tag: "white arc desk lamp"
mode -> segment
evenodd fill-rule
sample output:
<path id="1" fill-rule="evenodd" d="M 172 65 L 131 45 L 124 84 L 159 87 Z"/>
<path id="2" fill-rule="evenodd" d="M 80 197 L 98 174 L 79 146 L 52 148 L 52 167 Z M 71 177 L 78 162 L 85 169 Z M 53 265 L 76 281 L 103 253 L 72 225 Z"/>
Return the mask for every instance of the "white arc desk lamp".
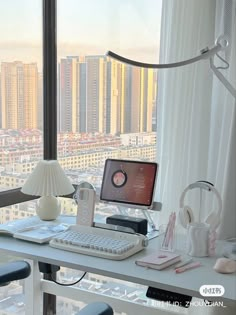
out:
<path id="1" fill-rule="evenodd" d="M 172 63 L 164 64 L 156 64 L 144 63 L 132 60 L 119 55 L 109 50 L 106 55 L 123 63 L 134 66 L 146 68 L 159 69 L 163 69 L 174 68 L 179 67 L 197 62 L 206 59 L 210 59 L 210 67 L 214 73 L 217 77 L 228 90 L 235 99 L 236 97 L 236 90 L 230 83 L 222 74 L 218 69 L 226 69 L 230 67 L 226 60 L 225 60 L 217 53 L 228 48 L 229 43 L 225 36 L 221 35 L 216 39 L 215 44 L 211 49 L 207 47 L 201 50 L 199 55 L 195 57 L 182 61 Z M 213 58 L 215 55 L 225 63 L 225 67 L 217 67 L 214 65 Z"/>
<path id="2" fill-rule="evenodd" d="M 146 68 L 151 69 L 163 69 L 174 68 L 183 66 L 191 64 L 197 62 L 201 60 L 205 60 L 210 59 L 210 67 L 213 72 L 235 99 L 236 97 L 236 90 L 231 84 L 223 75 L 218 69 L 228 69 L 229 65 L 227 61 L 218 54 L 219 52 L 224 50 L 228 47 L 229 43 L 226 36 L 222 35 L 217 38 L 213 47 L 212 48 L 206 47 L 200 51 L 200 55 L 189 59 L 177 62 L 165 64 L 157 64 L 145 63 L 126 58 L 111 51 L 107 51 L 106 55 L 116 60 L 126 64 L 138 67 Z M 213 59 L 215 55 L 225 64 L 225 66 L 215 67 Z"/>

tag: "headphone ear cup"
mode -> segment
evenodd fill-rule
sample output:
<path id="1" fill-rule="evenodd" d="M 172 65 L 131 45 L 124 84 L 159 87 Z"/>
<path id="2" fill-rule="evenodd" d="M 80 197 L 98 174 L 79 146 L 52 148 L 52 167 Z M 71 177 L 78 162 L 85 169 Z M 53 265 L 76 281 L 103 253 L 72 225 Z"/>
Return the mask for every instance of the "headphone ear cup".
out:
<path id="1" fill-rule="evenodd" d="M 210 225 L 210 227 L 212 230 L 216 230 L 220 223 L 220 215 L 216 212 L 212 211 L 214 212 L 211 212 L 207 218 L 205 219 L 205 223 Z"/>
<path id="2" fill-rule="evenodd" d="M 193 223 L 194 221 L 194 217 L 193 210 L 188 206 L 184 206 L 184 208 L 180 209 L 179 214 L 179 221 L 181 225 L 185 228 L 187 228 L 188 224 Z"/>

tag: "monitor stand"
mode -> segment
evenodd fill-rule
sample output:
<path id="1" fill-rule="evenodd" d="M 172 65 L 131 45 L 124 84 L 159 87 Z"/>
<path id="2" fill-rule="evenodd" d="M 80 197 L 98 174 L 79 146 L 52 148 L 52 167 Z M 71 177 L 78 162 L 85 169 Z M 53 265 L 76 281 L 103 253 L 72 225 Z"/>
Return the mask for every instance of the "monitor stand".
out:
<path id="1" fill-rule="evenodd" d="M 148 239 L 152 239 L 158 236 L 159 236 L 159 231 L 156 226 L 156 225 L 151 216 L 148 209 L 140 209 L 142 212 L 143 216 L 147 219 L 148 225 L 148 231 L 147 235 L 146 235 Z M 115 225 L 103 223 L 94 223 L 94 226 L 100 228 L 110 229 L 128 233 L 135 233 L 134 230 L 128 227 L 126 227 Z M 128 207 L 126 207 L 118 204 L 116 205 L 121 215 L 125 216 L 129 216 L 129 214 L 127 211 Z"/>

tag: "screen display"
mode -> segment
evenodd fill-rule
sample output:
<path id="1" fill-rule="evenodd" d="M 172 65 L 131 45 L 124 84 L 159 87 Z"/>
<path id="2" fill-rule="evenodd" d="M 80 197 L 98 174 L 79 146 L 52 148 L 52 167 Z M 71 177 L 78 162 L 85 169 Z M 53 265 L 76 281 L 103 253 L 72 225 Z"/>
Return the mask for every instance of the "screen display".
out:
<path id="1" fill-rule="evenodd" d="M 153 195 L 155 186 L 155 182 L 158 169 L 158 164 L 154 162 L 146 162 L 112 159 L 106 159 L 103 177 L 100 198 L 101 200 L 116 203 L 122 203 L 132 205 L 137 205 L 145 207 L 149 207 L 152 203 Z"/>

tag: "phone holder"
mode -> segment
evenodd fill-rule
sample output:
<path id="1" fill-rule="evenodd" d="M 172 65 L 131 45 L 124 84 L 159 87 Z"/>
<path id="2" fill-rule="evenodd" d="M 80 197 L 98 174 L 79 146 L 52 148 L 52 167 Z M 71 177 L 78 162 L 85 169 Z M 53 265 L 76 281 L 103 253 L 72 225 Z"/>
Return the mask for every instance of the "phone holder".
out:
<path id="1" fill-rule="evenodd" d="M 93 185 L 87 182 L 81 182 L 77 187 L 76 191 L 73 197 L 77 205 L 77 211 L 76 224 L 81 225 L 89 226 L 93 226 L 94 222 L 94 215 L 96 196 L 96 191 Z"/>

